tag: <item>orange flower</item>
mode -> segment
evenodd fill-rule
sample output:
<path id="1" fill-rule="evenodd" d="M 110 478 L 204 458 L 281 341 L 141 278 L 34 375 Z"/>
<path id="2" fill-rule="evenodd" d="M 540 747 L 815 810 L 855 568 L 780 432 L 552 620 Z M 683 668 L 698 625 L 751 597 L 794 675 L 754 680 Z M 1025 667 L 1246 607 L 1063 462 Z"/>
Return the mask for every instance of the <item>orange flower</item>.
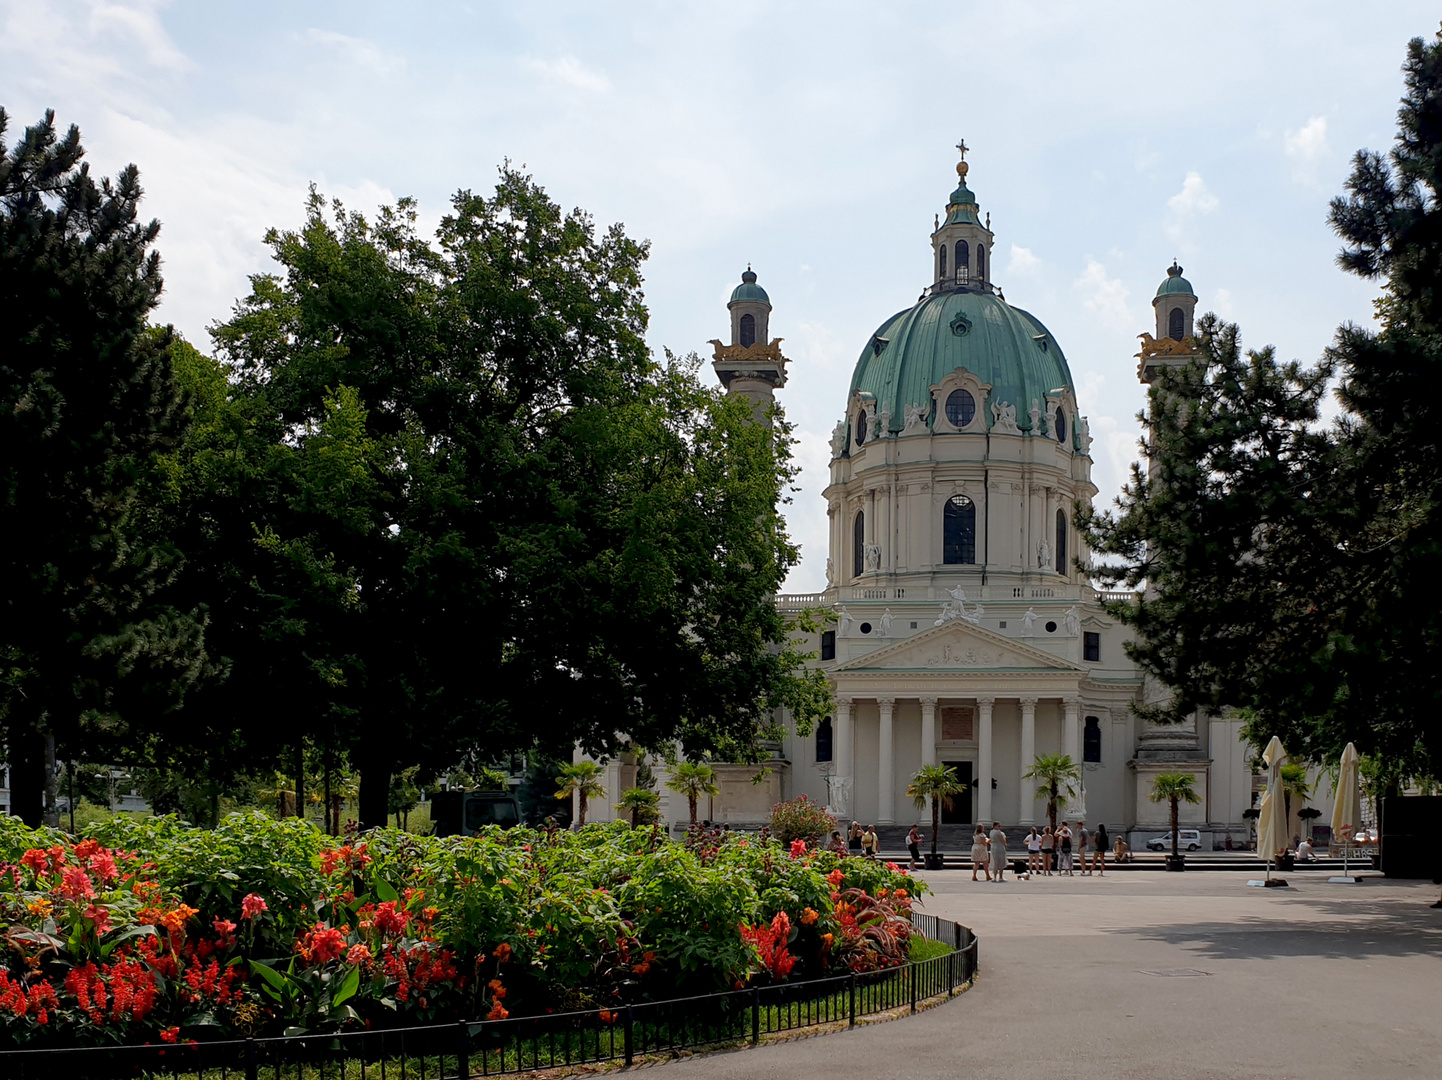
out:
<path id="1" fill-rule="evenodd" d="M 174 909 L 163 914 L 160 919 L 160 925 L 171 932 L 176 933 L 180 932 L 188 920 L 199 913 L 197 909 L 192 908 L 182 903 Z"/>
<path id="2" fill-rule="evenodd" d="M 614 1023 L 617 1018 L 617 1014 L 609 1010 L 601 1010 L 598 1015 L 600 1020 L 605 1023 L 610 1024 Z"/>
<path id="3" fill-rule="evenodd" d="M 804 925 L 814 925 L 817 921 L 820 914 L 810 907 L 806 907 L 799 921 Z"/>
<path id="4" fill-rule="evenodd" d="M 487 1020 L 502 1020 L 507 1018 L 509 1014 L 499 1000 L 495 1000 L 487 1016 Z"/>
<path id="5" fill-rule="evenodd" d="M 494 979 L 487 983 L 495 998 L 500 999 L 506 997 L 506 991 L 502 983 L 499 979 Z"/>
<path id="6" fill-rule="evenodd" d="M 512 949 L 509 943 L 503 942 L 494 950 L 493 955 L 502 963 L 506 962 L 511 957 Z"/>

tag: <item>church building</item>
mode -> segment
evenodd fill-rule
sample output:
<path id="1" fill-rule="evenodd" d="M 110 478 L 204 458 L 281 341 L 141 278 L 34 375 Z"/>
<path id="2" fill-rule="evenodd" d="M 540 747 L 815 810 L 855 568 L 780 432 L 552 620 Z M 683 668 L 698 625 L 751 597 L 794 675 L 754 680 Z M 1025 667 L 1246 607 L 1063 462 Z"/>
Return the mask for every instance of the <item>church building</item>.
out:
<path id="1" fill-rule="evenodd" d="M 804 738 L 791 730 L 759 784 L 753 766 L 717 766 L 721 793 L 702 808 L 703 817 L 737 826 L 761 824 L 776 800 L 808 794 L 843 820 L 900 828 L 922 818 L 905 791 L 923 764 L 951 765 L 969 789 L 943 820 L 957 826 L 996 820 L 1011 828 L 1045 823 L 1046 807 L 1025 775 L 1039 754 L 1065 753 L 1083 765 L 1083 793 L 1062 815 L 1142 842 L 1167 828 L 1168 807 L 1146 797 L 1158 772 L 1191 771 L 1202 802 L 1181 808 L 1183 826 L 1200 829 L 1205 849 L 1228 834 L 1245 845 L 1255 787 L 1237 719 L 1196 716 L 1179 726 L 1151 727 L 1136 717 L 1132 705 L 1161 696 L 1123 652 L 1128 630 L 1104 612 L 1098 594 L 1081 570 L 1089 555 L 1073 523 L 1076 507 L 1093 499 L 1091 437 L 1062 344 L 1035 315 L 1007 301 L 993 278 L 995 235 L 968 185 L 964 143 L 956 187 L 934 224 L 921 296 L 914 305 L 883 320 L 861 348 L 848 386 L 835 388 L 840 417 L 831 436 L 825 592 L 777 597 L 784 609 L 826 608 L 835 621 L 811 643 L 834 689 L 835 713 Z M 731 344 L 715 341 L 714 371 L 729 393 L 745 395 L 761 413 L 786 381 L 786 360 L 770 333 L 771 300 L 749 268 L 730 299 Z M 1196 293 L 1174 263 L 1153 298 L 1153 332 L 1141 334 L 1138 377 L 1149 384 L 1160 367 L 1190 360 Z M 685 822 L 685 801 L 663 795 L 667 820 Z"/>

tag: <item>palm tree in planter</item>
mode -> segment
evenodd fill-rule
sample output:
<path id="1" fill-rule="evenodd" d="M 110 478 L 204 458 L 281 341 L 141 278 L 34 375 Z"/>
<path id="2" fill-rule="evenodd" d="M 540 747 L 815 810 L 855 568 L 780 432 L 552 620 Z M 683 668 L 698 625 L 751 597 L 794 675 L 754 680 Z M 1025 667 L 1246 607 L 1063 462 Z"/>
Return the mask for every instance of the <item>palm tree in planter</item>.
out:
<path id="1" fill-rule="evenodd" d="M 923 809 L 929 800 L 932 816 L 931 850 L 926 862 L 927 869 L 939 869 L 942 863 L 937 851 L 940 820 L 940 810 L 943 805 L 949 810 L 953 807 L 954 799 L 967 791 L 967 785 L 960 781 L 954 768 L 932 764 L 923 766 L 913 777 L 906 793 L 913 801 L 918 810 Z"/>
<path id="2" fill-rule="evenodd" d="M 1059 803 L 1069 802 L 1077 798 L 1077 787 L 1081 778 L 1081 766 L 1066 754 L 1036 755 L 1032 768 L 1022 777 L 1037 783 L 1036 797 L 1047 798 L 1047 812 L 1052 831 L 1056 833 L 1058 807 Z"/>
<path id="3" fill-rule="evenodd" d="M 714 770 L 704 762 L 685 761 L 674 766 L 666 783 L 668 789 L 686 797 L 689 809 L 690 825 L 693 829 L 697 823 L 697 810 L 699 798 L 704 795 L 710 797 L 719 794 L 720 790 L 716 783 Z"/>
<path id="4" fill-rule="evenodd" d="M 1172 854 L 1168 861 L 1168 870 L 1180 870 L 1184 863 L 1179 851 L 1179 803 L 1198 804 L 1202 799 L 1194 789 L 1195 775 L 1190 773 L 1172 772 L 1159 774 L 1155 777 L 1149 797 L 1154 802 L 1169 801 Z"/>
<path id="5" fill-rule="evenodd" d="M 656 792 L 640 787 L 634 787 L 622 792 L 620 803 L 616 804 L 616 809 L 629 814 L 633 828 L 658 821 L 659 796 Z"/>
<path id="6" fill-rule="evenodd" d="M 554 796 L 559 800 L 570 799 L 573 794 L 579 796 L 579 808 L 578 825 L 586 825 L 587 809 L 589 799 L 603 797 L 606 791 L 600 782 L 602 770 L 598 764 L 591 761 L 583 761 L 562 765 L 556 780 L 559 787 Z"/>

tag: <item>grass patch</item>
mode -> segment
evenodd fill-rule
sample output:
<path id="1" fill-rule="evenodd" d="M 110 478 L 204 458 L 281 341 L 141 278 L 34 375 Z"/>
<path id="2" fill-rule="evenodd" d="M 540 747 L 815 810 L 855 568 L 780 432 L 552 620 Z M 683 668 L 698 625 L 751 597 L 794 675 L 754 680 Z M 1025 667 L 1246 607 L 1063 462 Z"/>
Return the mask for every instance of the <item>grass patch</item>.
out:
<path id="1" fill-rule="evenodd" d="M 908 952 L 908 959 L 913 962 L 919 962 L 945 955 L 952 951 L 952 946 L 940 941 L 935 941 L 915 934 L 910 938 Z"/>

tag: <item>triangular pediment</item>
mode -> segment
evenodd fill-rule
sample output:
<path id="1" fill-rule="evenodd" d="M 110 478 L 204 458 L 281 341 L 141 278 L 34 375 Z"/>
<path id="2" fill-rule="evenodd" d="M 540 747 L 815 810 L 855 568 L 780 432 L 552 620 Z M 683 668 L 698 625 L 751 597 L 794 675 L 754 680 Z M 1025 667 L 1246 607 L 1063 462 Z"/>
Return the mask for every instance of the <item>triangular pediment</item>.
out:
<path id="1" fill-rule="evenodd" d="M 954 620 L 851 659 L 832 670 L 839 672 L 866 670 L 1006 670 L 1029 669 L 1057 672 L 1081 670 L 1076 666 L 1021 641 L 963 620 Z"/>

